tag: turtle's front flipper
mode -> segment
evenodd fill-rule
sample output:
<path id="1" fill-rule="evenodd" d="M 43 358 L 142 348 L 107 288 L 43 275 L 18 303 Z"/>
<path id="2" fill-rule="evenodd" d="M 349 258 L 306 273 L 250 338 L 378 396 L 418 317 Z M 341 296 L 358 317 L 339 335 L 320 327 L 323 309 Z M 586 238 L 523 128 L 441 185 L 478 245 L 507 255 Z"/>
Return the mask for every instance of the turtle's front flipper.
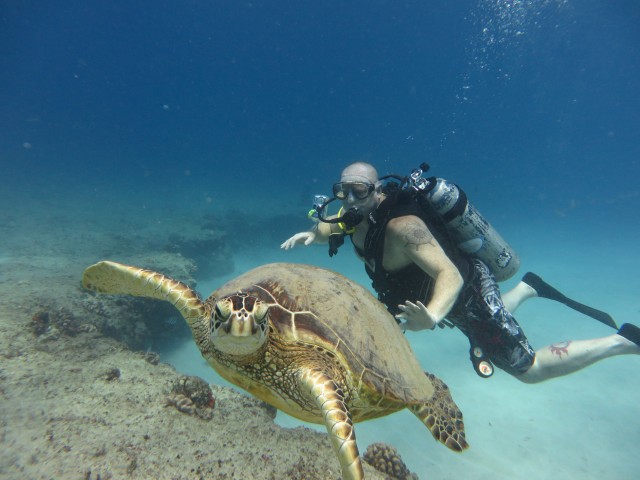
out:
<path id="1" fill-rule="evenodd" d="M 322 371 L 312 370 L 303 375 L 302 381 L 308 388 L 317 405 L 321 409 L 323 417 L 332 445 L 341 466 L 343 480 L 360 480 L 365 478 L 356 442 L 352 419 L 344 398 L 344 394 L 342 390 L 331 377 Z"/>
<path id="2" fill-rule="evenodd" d="M 435 388 L 435 392 L 432 398 L 426 403 L 412 406 L 409 409 L 428 427 L 435 439 L 442 443 L 452 450 L 459 452 L 469 447 L 465 437 L 463 417 L 461 412 L 453 400 L 447 385 L 434 375 L 425 372 L 425 373 Z"/>
<path id="3" fill-rule="evenodd" d="M 151 298 L 168 301 L 176 307 L 192 329 L 195 337 L 197 328 L 201 326 L 203 319 L 208 318 L 207 310 L 197 293 L 184 284 L 156 272 L 109 261 L 102 261 L 87 268 L 83 275 L 82 283 L 85 288 L 101 293 L 112 294 L 125 294 Z"/>

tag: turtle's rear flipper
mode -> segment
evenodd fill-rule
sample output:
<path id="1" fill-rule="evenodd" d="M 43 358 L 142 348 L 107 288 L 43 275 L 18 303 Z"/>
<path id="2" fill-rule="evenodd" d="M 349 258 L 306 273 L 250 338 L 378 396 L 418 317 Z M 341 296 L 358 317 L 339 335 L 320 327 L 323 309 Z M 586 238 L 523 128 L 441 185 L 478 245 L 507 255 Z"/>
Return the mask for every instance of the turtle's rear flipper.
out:
<path id="1" fill-rule="evenodd" d="M 453 400 L 448 386 L 433 374 L 425 372 L 426 375 L 435 388 L 434 396 L 426 403 L 409 406 L 409 410 L 421 420 L 429 429 L 436 440 L 442 443 L 453 451 L 460 452 L 469 447 L 465 437 L 463 417 L 461 412 Z"/>
<path id="2" fill-rule="evenodd" d="M 613 318 L 607 313 L 585 305 L 569 298 L 542 280 L 542 278 L 532 272 L 528 272 L 523 276 L 522 281 L 535 289 L 539 297 L 554 300 L 564 304 L 569 307 L 575 310 L 599 321 L 617 330 L 618 328 Z"/>

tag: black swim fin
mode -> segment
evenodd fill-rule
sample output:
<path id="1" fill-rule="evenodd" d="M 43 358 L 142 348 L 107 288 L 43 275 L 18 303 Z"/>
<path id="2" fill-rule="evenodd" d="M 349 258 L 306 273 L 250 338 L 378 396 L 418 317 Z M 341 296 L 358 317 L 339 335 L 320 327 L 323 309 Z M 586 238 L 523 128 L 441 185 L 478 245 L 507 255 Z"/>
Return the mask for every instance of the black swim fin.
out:
<path id="1" fill-rule="evenodd" d="M 618 330 L 618 334 L 640 346 L 640 328 L 632 324 L 626 323 L 621 326 L 622 327 Z"/>
<path id="2" fill-rule="evenodd" d="M 522 279 L 522 281 L 535 289 L 539 297 L 554 300 L 564 304 L 569 307 L 577 311 L 595 319 L 617 330 L 618 328 L 615 321 L 608 313 L 598 310 L 575 301 L 567 297 L 544 281 L 537 275 L 531 272 L 527 272 Z"/>

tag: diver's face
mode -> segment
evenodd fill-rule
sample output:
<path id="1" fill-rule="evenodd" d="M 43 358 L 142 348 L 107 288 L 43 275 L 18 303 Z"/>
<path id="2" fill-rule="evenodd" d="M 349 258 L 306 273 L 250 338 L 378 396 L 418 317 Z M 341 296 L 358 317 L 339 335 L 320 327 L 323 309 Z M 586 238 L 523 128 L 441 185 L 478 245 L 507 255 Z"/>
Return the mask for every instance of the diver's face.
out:
<path id="1" fill-rule="evenodd" d="M 343 207 L 346 210 L 354 207 L 361 211 L 365 216 L 377 208 L 380 200 L 380 188 L 376 181 L 368 177 L 365 172 L 347 172 L 343 173 L 340 182 L 334 184 L 333 191 L 334 196 L 342 201 Z"/>

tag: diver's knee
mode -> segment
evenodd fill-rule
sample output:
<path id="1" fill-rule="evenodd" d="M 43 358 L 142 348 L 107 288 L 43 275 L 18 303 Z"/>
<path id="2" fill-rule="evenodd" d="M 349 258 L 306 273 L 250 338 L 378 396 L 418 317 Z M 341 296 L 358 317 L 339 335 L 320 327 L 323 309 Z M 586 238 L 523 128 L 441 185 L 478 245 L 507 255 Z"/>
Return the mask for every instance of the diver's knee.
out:
<path id="1" fill-rule="evenodd" d="M 532 384 L 539 383 L 547 379 L 542 373 L 536 358 L 534 357 L 528 369 L 522 372 L 510 372 L 512 376 L 523 383 L 528 384 Z"/>

